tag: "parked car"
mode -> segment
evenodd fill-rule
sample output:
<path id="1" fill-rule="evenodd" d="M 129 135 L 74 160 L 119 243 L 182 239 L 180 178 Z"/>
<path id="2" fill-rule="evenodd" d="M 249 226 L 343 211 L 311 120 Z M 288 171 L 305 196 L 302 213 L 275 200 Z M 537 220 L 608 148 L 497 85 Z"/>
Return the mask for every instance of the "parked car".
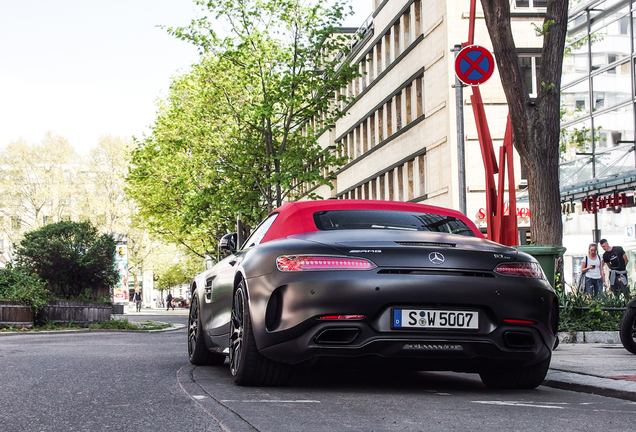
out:
<path id="1" fill-rule="evenodd" d="M 329 200 L 287 203 L 271 213 L 238 248 L 234 232 L 220 239 L 220 248 L 230 252 L 227 257 L 193 279 L 188 338 L 189 361 L 197 365 L 221 365 L 228 355 L 231 374 L 238 385 L 276 385 L 285 383 L 292 365 L 321 366 L 385 365 L 418 370 L 477 372 L 489 388 L 534 388 L 542 383 L 548 370 L 558 324 L 558 301 L 538 262 L 530 255 L 485 239 L 476 226 L 461 213 L 448 209 L 412 203 L 357 200 Z"/>

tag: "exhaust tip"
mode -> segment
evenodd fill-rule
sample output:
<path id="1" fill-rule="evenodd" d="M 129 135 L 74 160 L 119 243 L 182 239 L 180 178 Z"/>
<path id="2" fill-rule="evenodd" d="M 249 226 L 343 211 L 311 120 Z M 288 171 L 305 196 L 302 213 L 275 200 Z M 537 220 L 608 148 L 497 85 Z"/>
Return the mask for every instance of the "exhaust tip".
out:
<path id="1" fill-rule="evenodd" d="M 321 344 L 350 344 L 356 339 L 360 332 L 360 330 L 356 328 L 332 328 L 330 329 L 326 329 L 319 333 L 314 339 L 316 343 Z"/>
<path id="2" fill-rule="evenodd" d="M 534 338 L 531 333 L 519 332 L 504 332 L 503 338 L 505 345 L 510 348 L 525 349 L 535 348 L 535 342 Z"/>

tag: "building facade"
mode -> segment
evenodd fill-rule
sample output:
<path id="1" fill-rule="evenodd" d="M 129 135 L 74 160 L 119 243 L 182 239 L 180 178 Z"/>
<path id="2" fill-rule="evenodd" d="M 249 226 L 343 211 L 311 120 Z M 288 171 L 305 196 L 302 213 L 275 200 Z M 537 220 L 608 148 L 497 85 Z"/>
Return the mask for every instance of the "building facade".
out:
<path id="1" fill-rule="evenodd" d="M 561 193 L 564 211 L 564 244 L 568 249 L 565 261 L 565 279 L 574 282 L 579 276 L 581 259 L 586 255 L 588 244 L 605 237 L 611 246 L 622 245 L 629 258 L 628 269 L 632 283 L 636 278 L 636 208 L 632 207 L 636 186 L 636 153 L 634 149 L 634 135 L 636 119 L 634 114 L 636 63 L 634 47 L 636 35 L 636 4 L 631 0 L 586 0 L 571 6 L 562 81 L 562 132 L 563 162 L 561 166 Z"/>
<path id="2" fill-rule="evenodd" d="M 468 41 L 470 1 L 398 0 L 372 0 L 373 14 L 361 28 L 362 40 L 355 44 L 351 58 L 359 64 L 361 76 L 340 92 L 357 97 L 354 103 L 342 108 L 349 113 L 338 120 L 331 130 L 324 132 L 319 139 L 323 147 L 335 146 L 349 162 L 337 172 L 333 190 L 326 187 L 309 190 L 324 198 L 377 199 L 418 202 L 460 209 L 458 146 L 458 115 L 455 84 L 455 46 Z M 465 143 L 466 213 L 482 229 L 486 230 L 485 173 L 470 98 L 472 90 L 468 87 L 463 90 L 464 139 Z M 536 34 L 534 25 L 541 25 L 546 1 L 519 1 L 512 1 L 513 30 L 527 84 L 531 92 L 536 91 L 536 59 L 540 54 L 542 38 Z M 508 109 L 500 80 L 496 70 L 493 77 L 480 87 L 495 149 L 502 145 Z M 479 4 L 476 17 L 474 43 L 493 51 Z M 518 204 L 518 215 L 524 241 L 529 221 L 527 200 Z M 517 157 L 515 161 L 515 191 L 522 194 L 526 186 Z"/>
<path id="3" fill-rule="evenodd" d="M 374 12 L 358 31 L 364 37 L 354 45 L 351 58 L 359 64 L 361 76 L 340 92 L 357 99 L 343 110 L 348 112 L 318 138 L 322 146 L 336 148 L 349 162 L 336 173 L 332 189 L 322 187 L 305 190 L 326 198 L 380 199 L 418 202 L 460 209 L 458 146 L 458 105 L 456 101 L 453 46 L 468 41 L 470 1 L 396 0 L 371 0 Z M 636 279 L 635 209 L 625 205 L 608 207 L 591 213 L 583 209 L 583 202 L 600 199 L 599 203 L 610 202 L 609 196 L 624 197 L 631 204 L 636 183 L 634 140 L 635 63 L 634 48 L 636 37 L 634 3 L 630 0 L 588 0 L 571 6 L 563 71 L 561 192 L 564 211 L 565 281 L 574 284 L 580 273 L 580 262 L 590 242 L 606 237 L 612 245 L 623 245 L 628 252 L 631 281 Z M 547 0 L 511 0 L 513 34 L 527 88 L 531 96 L 537 92 L 537 74 L 543 41 L 534 29 L 543 23 Z M 485 172 L 470 99 L 471 89 L 465 87 L 462 100 L 465 149 L 466 213 L 482 230 L 486 229 Z M 502 145 L 508 111 L 501 81 L 496 70 L 494 76 L 480 87 L 495 149 Z M 525 179 L 515 154 L 515 188 L 521 245 L 529 241 L 529 213 Z M 478 1 L 474 43 L 492 49 Z"/>

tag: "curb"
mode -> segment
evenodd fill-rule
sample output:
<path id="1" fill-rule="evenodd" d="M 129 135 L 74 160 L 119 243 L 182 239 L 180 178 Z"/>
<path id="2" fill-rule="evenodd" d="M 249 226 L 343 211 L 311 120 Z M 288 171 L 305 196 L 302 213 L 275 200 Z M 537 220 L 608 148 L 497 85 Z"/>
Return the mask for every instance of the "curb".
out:
<path id="1" fill-rule="evenodd" d="M 101 332 L 146 333 L 166 332 L 180 330 L 186 327 L 186 325 L 173 323 L 173 327 L 163 329 L 141 330 L 111 329 L 74 329 L 62 330 L 26 331 L 22 331 L 0 332 L 0 337 L 14 335 L 25 335 L 29 334 L 33 335 L 42 334 L 58 334 L 81 333 L 97 333 Z"/>
<path id="2" fill-rule="evenodd" d="M 559 343 L 593 343 L 616 344 L 621 344 L 619 333 L 618 331 L 581 331 L 577 332 L 558 332 Z"/>
<path id="3" fill-rule="evenodd" d="M 256 432 L 259 430 L 239 414 L 215 398 L 205 390 L 205 387 L 198 383 L 194 376 L 197 366 L 188 364 L 177 370 L 177 382 L 182 391 L 193 401 L 216 421 L 224 432 Z"/>
<path id="4" fill-rule="evenodd" d="M 546 379 L 542 385 L 553 388 L 598 395 L 632 401 L 636 402 L 636 382 L 632 381 L 627 381 L 600 377 L 593 375 L 569 372 L 557 369 L 549 369 Z"/>

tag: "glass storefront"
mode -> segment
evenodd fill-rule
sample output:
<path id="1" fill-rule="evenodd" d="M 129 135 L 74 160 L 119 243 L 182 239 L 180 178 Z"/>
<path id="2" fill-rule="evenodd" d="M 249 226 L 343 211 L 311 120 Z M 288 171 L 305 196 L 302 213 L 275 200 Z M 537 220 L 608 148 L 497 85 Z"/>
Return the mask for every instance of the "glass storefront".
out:
<path id="1" fill-rule="evenodd" d="M 636 58 L 634 48 L 636 44 L 636 0 L 589 0 L 571 6 L 563 68 L 562 89 L 562 129 L 561 138 L 563 160 L 560 176 L 562 201 L 576 203 L 576 212 L 564 216 L 564 245 L 567 249 L 565 260 L 565 280 L 571 283 L 577 280 L 580 269 L 580 259 L 586 255 L 587 248 L 594 238 L 594 230 L 600 230 L 600 238 L 607 238 L 610 244 L 623 246 L 628 256 L 632 292 L 636 282 L 636 240 L 633 234 L 636 230 L 636 208 L 604 208 L 594 214 L 581 210 L 581 201 L 587 197 L 621 193 L 633 197 L 636 186 L 636 155 L 634 140 L 636 119 L 634 108 L 635 99 Z"/>

